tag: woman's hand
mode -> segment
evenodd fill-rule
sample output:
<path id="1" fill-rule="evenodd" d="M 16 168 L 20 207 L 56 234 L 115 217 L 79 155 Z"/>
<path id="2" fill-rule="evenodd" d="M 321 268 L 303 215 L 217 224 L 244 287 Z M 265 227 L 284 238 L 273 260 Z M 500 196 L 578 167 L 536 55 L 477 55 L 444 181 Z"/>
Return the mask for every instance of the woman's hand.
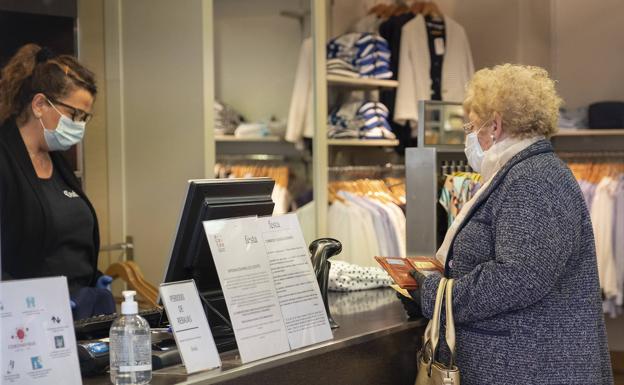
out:
<path id="1" fill-rule="evenodd" d="M 410 319 L 414 318 L 418 318 L 422 317 L 422 311 L 420 303 L 420 299 L 416 300 L 416 298 L 420 298 L 420 289 L 408 291 L 412 298 L 409 298 L 397 292 L 397 296 L 401 301 L 403 306 L 407 314 Z"/>
<path id="2" fill-rule="evenodd" d="M 113 280 L 114 279 L 110 276 L 106 275 L 101 275 L 97 280 L 95 287 L 101 289 L 105 289 L 109 291 L 111 291 L 111 284 Z"/>
<path id="3" fill-rule="evenodd" d="M 417 318 L 422 317 L 421 300 L 421 290 L 420 288 L 425 278 L 425 276 L 416 270 L 412 270 L 410 273 L 418 283 L 419 287 L 413 290 L 407 290 L 410 295 L 411 299 L 404 296 L 404 295 L 397 293 L 397 297 L 402 301 L 403 306 L 407 313 L 409 318 Z"/>

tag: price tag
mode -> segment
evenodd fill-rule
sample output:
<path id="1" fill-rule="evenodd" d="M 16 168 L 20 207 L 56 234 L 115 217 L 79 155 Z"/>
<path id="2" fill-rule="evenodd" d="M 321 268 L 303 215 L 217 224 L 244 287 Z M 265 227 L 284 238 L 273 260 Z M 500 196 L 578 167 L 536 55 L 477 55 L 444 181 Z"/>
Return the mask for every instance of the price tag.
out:
<path id="1" fill-rule="evenodd" d="M 0 383 L 15 385 L 58 384 L 78 385 L 82 384 L 67 283 L 66 277 L 19 280 L 0 282 L 0 320 L 2 333 L 0 339 L 2 346 Z"/>
<path id="2" fill-rule="evenodd" d="M 445 51 L 445 46 L 444 39 L 440 37 L 434 39 L 434 46 L 435 54 L 439 56 L 444 55 Z"/>
<path id="3" fill-rule="evenodd" d="M 221 366 L 220 358 L 194 280 L 160 284 L 160 293 L 182 360 L 188 374 Z"/>

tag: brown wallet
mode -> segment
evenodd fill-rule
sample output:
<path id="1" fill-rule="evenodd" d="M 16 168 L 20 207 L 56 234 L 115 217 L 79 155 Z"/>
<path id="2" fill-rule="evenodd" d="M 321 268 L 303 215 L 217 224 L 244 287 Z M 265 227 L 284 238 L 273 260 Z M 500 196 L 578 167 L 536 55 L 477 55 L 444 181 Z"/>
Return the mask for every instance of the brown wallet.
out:
<path id="1" fill-rule="evenodd" d="M 405 258 L 399 257 L 375 257 L 375 260 L 380 264 L 383 269 L 387 271 L 396 284 L 400 287 L 407 290 L 412 290 L 418 288 L 418 282 L 410 275 L 410 271 L 416 270 L 424 275 L 428 275 L 434 272 L 438 272 L 444 275 L 444 268 L 442 265 L 437 259 L 428 257 L 409 257 Z"/>

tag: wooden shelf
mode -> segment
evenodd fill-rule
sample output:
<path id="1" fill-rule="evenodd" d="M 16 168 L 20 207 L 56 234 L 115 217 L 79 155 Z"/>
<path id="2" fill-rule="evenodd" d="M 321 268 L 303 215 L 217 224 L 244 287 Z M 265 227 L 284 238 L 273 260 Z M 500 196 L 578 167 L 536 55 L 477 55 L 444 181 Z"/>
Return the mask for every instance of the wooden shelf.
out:
<path id="1" fill-rule="evenodd" d="M 398 81 L 394 80 L 389 80 L 369 78 L 351 78 L 343 77 L 335 75 L 327 75 L 327 81 L 330 86 L 336 86 L 348 88 L 368 89 L 385 88 L 398 88 Z"/>
<path id="2" fill-rule="evenodd" d="M 554 137 L 559 137 L 582 136 L 624 136 L 624 128 L 615 128 L 613 129 L 560 129 L 559 132 L 554 135 Z"/>
<path id="3" fill-rule="evenodd" d="M 238 137 L 231 135 L 215 135 L 215 142 L 279 142 L 283 141 L 283 138 L 277 136 L 255 137 Z"/>
<path id="4" fill-rule="evenodd" d="M 399 141 L 395 139 L 328 139 L 328 144 L 331 146 L 357 146 L 380 147 L 393 147 L 398 145 Z"/>

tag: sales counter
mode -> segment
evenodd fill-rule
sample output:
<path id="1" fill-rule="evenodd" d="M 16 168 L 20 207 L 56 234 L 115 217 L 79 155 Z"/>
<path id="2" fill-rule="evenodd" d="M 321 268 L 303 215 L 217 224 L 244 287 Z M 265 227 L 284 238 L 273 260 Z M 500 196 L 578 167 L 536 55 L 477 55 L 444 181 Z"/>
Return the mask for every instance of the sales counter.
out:
<path id="1" fill-rule="evenodd" d="M 341 326 L 334 330 L 333 340 L 242 365 L 236 350 L 220 354 L 223 367 L 186 376 L 182 365 L 153 371 L 152 385 L 191 384 L 269 384 L 273 385 L 286 384 L 304 385 L 309 384 L 372 384 L 413 385 L 416 372 L 416 353 L 425 325 L 425 320 L 407 321 L 405 312 L 393 289 L 376 289 L 347 293 L 329 292 L 329 298 L 332 316 Z M 84 379 L 84 385 L 101 385 L 110 384 L 109 375 Z"/>

